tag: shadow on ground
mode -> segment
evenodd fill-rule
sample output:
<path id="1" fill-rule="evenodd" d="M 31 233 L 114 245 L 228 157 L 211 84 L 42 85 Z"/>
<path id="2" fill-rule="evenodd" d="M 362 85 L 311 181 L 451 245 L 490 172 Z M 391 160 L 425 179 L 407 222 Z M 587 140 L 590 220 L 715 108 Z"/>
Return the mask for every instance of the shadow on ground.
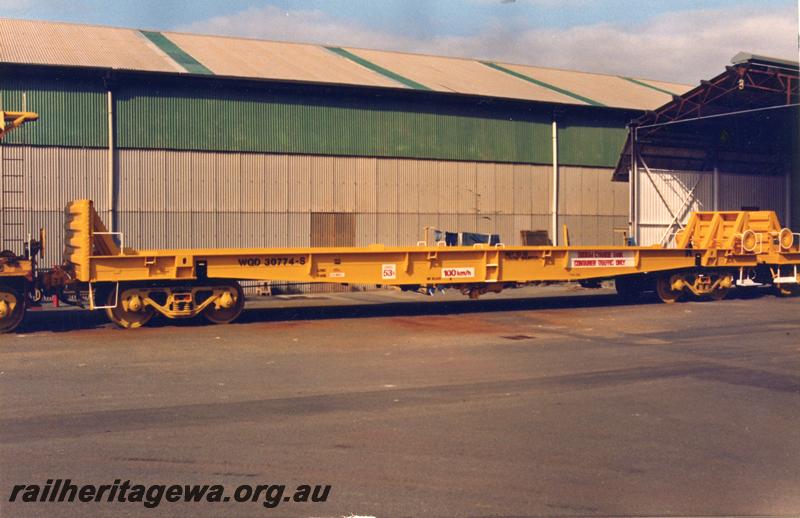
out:
<path id="1" fill-rule="evenodd" d="M 406 316 L 433 315 L 550 309 L 567 309 L 621 306 L 630 305 L 615 294 L 593 294 L 582 292 L 553 296 L 518 298 L 486 298 L 479 300 L 466 300 L 433 302 L 429 300 L 337 305 L 309 305 L 301 307 L 266 307 L 246 309 L 235 324 L 314 320 L 364 318 Z M 103 311 L 30 311 L 19 333 L 25 333 L 46 331 L 53 332 L 63 332 L 101 327 L 110 324 Z M 147 327 L 173 326 L 177 327 L 209 325 L 201 318 L 186 320 L 171 320 L 156 316 Z M 658 302 L 654 295 L 647 294 L 635 304 L 653 304 Z M 765 292 L 743 294 L 737 298 L 755 298 L 764 296 Z"/>

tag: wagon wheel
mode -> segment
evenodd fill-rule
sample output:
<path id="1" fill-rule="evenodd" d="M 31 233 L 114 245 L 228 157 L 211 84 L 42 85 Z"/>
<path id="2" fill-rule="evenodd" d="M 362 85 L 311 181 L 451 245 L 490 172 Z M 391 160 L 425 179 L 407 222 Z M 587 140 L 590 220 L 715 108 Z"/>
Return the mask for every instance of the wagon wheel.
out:
<path id="1" fill-rule="evenodd" d="M 124 329 L 133 329 L 141 327 L 148 323 L 157 311 L 151 306 L 145 304 L 139 290 L 133 289 L 125 289 L 120 285 L 119 298 L 118 302 L 116 299 L 116 290 L 113 289 L 109 290 L 105 305 L 112 306 L 116 303 L 116 307 L 106 309 L 106 313 L 109 319 L 117 326 Z"/>
<path id="2" fill-rule="evenodd" d="M 730 292 L 731 288 L 719 288 L 714 290 L 713 290 L 706 295 L 712 300 L 715 301 L 723 300 Z"/>
<path id="3" fill-rule="evenodd" d="M 213 287 L 215 291 L 223 289 L 226 291 L 220 298 L 220 300 L 214 302 L 204 309 L 202 314 L 205 319 L 211 323 L 216 324 L 227 324 L 232 322 L 241 315 L 245 304 L 245 298 L 243 290 L 239 283 L 231 281 Z"/>
<path id="4" fill-rule="evenodd" d="M 681 299 L 684 294 L 682 290 L 672 290 L 672 281 L 676 279 L 677 275 L 665 274 L 658 277 L 656 281 L 656 291 L 659 298 L 662 302 L 669 304 L 674 303 Z"/>
<path id="5" fill-rule="evenodd" d="M 783 297 L 791 297 L 800 295 L 800 285 L 796 284 L 776 284 L 775 286 L 778 296 Z"/>
<path id="6" fill-rule="evenodd" d="M 715 277 L 716 283 L 716 288 L 707 293 L 708 298 L 714 301 L 724 300 L 731 291 L 734 282 L 732 276 L 724 274 L 718 277 Z"/>
<path id="7" fill-rule="evenodd" d="M 11 332 L 19 326 L 23 320 L 25 315 L 25 301 L 19 292 L 12 288 L 5 286 L 0 286 L 0 333 L 4 333 Z"/>

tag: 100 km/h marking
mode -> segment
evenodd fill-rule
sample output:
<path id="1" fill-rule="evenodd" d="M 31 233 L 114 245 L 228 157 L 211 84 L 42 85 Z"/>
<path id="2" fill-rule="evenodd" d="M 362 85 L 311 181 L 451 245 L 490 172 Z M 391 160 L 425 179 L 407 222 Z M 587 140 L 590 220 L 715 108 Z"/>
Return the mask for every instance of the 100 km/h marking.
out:
<path id="1" fill-rule="evenodd" d="M 246 267 L 272 266 L 301 265 L 305 265 L 307 261 L 306 256 L 300 256 L 298 257 L 269 257 L 262 259 L 257 257 L 243 258 L 238 258 L 239 266 Z"/>
<path id="2" fill-rule="evenodd" d="M 442 269 L 442 278 L 452 279 L 457 278 L 475 278 L 475 268 L 469 267 L 450 267 Z"/>

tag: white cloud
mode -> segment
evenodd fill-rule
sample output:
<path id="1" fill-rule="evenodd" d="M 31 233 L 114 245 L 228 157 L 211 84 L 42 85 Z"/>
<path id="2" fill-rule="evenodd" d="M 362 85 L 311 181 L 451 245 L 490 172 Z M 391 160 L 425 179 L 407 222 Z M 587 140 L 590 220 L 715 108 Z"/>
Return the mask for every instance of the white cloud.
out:
<path id="1" fill-rule="evenodd" d="M 370 29 L 359 24 L 329 17 L 326 13 L 319 10 L 282 10 L 273 6 L 268 6 L 261 8 L 252 8 L 232 15 L 213 17 L 208 20 L 177 27 L 183 31 L 216 34 L 288 41 L 397 50 L 408 50 L 414 41 L 403 37 Z"/>
<path id="2" fill-rule="evenodd" d="M 797 57 L 797 14 L 793 9 L 769 10 L 742 8 L 684 11 L 659 15 L 636 25 L 596 24 L 560 29 L 529 29 L 516 23 L 511 26 L 496 19 L 488 21 L 481 33 L 465 36 L 428 36 L 414 37 L 371 29 L 357 23 L 335 18 L 316 10 L 284 11 L 271 7 L 257 8 L 180 27 L 184 31 L 416 52 L 476 58 L 692 83 L 719 73 L 735 53 L 742 51 L 787 58 Z"/>

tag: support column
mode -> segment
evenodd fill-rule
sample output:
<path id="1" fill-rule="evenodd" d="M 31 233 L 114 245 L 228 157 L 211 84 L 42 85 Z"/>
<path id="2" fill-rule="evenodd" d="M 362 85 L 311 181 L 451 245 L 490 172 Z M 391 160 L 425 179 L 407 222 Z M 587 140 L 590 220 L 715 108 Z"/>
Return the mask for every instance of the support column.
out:
<path id="1" fill-rule="evenodd" d="M 629 176 L 631 198 L 630 202 L 631 224 L 630 235 L 633 239 L 636 245 L 640 245 L 639 213 L 640 209 L 640 190 L 637 141 L 638 131 L 636 126 L 632 126 L 630 130 L 631 140 L 631 170 Z"/>
<path id="2" fill-rule="evenodd" d="M 800 232 L 800 147 L 796 145 L 800 136 L 800 109 L 794 107 L 791 111 L 795 114 L 792 118 L 792 122 L 789 127 L 788 136 L 789 141 L 787 145 L 788 151 L 787 189 L 788 195 L 788 203 L 787 220 L 783 225 L 790 228 L 795 232 Z"/>

